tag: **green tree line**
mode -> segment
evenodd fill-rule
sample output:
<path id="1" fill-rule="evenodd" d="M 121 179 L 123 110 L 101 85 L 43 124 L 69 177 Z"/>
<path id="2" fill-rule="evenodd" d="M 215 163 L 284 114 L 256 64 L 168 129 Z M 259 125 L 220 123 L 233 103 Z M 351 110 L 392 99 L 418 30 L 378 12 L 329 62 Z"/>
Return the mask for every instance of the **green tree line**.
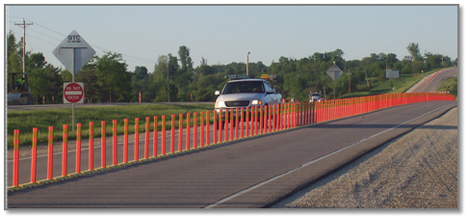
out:
<path id="1" fill-rule="evenodd" d="M 245 75 L 246 69 L 246 63 L 237 63 L 209 65 L 203 57 L 199 66 L 195 67 L 188 47 L 184 45 L 179 47 L 177 55 L 168 54 L 159 56 L 152 71 L 143 66 L 138 66 L 131 72 L 121 54 L 109 52 L 101 56 L 94 56 L 75 76 L 75 81 L 84 83 L 86 101 L 91 103 L 110 102 L 139 102 L 139 92 L 143 102 L 211 101 L 216 99 L 214 92 L 223 88 L 229 74 Z M 410 43 L 407 47 L 409 55 L 399 60 L 395 54 L 374 53 L 360 60 L 346 60 L 342 57 L 346 54 L 340 49 L 328 52 L 316 52 L 309 56 L 299 59 L 280 57 L 278 62 L 273 62 L 268 66 L 261 62 L 249 63 L 249 75 L 257 79 L 263 74 L 278 75 L 278 82 L 275 86 L 284 98 L 294 98 L 300 101 L 307 101 L 310 92 L 323 92 L 328 98 L 333 96 L 333 82 L 325 72 L 335 63 L 344 71 L 343 75 L 335 81 L 336 85 L 335 94 L 337 98 L 351 91 L 364 91 L 369 89 L 366 82 L 366 78 L 381 81 L 385 80 L 385 68 L 397 70 L 402 74 L 417 74 L 434 69 L 456 65 L 458 60 L 453 61 L 447 56 L 429 53 L 421 54 L 417 43 Z M 72 75 L 68 70 L 59 68 L 47 63 L 42 53 L 32 53 L 28 50 L 25 57 L 30 90 L 35 104 L 48 103 L 62 103 L 63 99 L 62 93 L 63 83 L 72 81 Z M 22 40 L 17 41 L 15 36 L 10 32 L 7 37 L 7 72 L 22 72 Z M 8 83 L 12 82 L 8 74 Z M 351 90 L 349 86 L 349 78 L 351 82 Z M 10 83 L 7 90 L 11 91 Z M 351 75 L 347 76 L 348 71 Z"/>

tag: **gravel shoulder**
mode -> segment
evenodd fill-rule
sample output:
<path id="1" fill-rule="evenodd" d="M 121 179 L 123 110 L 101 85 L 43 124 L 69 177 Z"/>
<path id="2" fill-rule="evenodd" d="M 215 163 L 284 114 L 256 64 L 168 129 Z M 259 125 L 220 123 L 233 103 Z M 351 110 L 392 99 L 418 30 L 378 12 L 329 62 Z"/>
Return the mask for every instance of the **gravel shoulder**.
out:
<path id="1" fill-rule="evenodd" d="M 356 161 L 347 168 L 338 172 L 311 186 L 306 192 L 302 192 L 300 197 L 292 197 L 287 202 L 275 207 L 298 208 L 437 208 L 458 209 L 458 180 L 459 176 L 458 169 L 458 108 L 454 108 L 442 116 L 388 143 L 372 153 Z"/>

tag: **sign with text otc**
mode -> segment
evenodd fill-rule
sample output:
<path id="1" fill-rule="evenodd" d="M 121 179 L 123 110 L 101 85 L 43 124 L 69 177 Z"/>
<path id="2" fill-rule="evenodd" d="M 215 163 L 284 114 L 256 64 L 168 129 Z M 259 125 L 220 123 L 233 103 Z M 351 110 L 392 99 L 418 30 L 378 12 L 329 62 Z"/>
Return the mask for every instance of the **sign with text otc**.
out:
<path id="1" fill-rule="evenodd" d="M 64 103 L 84 103 L 84 84 L 80 82 L 75 82 L 77 83 L 64 83 L 63 90 Z"/>
<path id="2" fill-rule="evenodd" d="M 334 62 L 333 66 L 330 67 L 326 72 L 329 77 L 334 81 L 341 76 L 343 72 L 342 71 Z"/>
<path id="3" fill-rule="evenodd" d="M 53 51 L 53 53 L 62 64 L 73 74 L 77 73 L 88 61 L 90 59 L 95 55 L 95 51 L 74 29 Z"/>

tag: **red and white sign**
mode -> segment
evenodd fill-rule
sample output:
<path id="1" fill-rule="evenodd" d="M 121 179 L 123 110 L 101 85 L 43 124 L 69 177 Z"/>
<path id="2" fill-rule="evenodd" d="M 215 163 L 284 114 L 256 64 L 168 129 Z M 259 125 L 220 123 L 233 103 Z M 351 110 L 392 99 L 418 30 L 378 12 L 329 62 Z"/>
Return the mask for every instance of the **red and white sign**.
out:
<path id="1" fill-rule="evenodd" d="M 84 84 L 80 82 L 74 82 L 72 83 L 64 83 L 63 90 L 64 103 L 84 103 Z"/>

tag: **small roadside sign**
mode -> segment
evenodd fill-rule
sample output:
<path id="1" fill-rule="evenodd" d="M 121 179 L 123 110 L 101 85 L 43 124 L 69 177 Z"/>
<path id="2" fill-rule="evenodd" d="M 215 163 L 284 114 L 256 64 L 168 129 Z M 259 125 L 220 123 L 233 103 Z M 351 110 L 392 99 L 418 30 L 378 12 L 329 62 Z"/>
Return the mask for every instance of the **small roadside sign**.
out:
<path id="1" fill-rule="evenodd" d="M 334 81 L 338 78 L 343 74 L 343 72 L 334 62 L 333 66 L 330 67 L 326 72 L 329 77 Z"/>
<path id="2" fill-rule="evenodd" d="M 84 84 L 80 82 L 76 82 L 74 83 L 64 83 L 63 90 L 64 103 L 84 103 Z"/>
<path id="3" fill-rule="evenodd" d="M 394 71 L 390 69 L 386 69 L 386 78 L 399 78 L 399 71 L 397 70 Z"/>

